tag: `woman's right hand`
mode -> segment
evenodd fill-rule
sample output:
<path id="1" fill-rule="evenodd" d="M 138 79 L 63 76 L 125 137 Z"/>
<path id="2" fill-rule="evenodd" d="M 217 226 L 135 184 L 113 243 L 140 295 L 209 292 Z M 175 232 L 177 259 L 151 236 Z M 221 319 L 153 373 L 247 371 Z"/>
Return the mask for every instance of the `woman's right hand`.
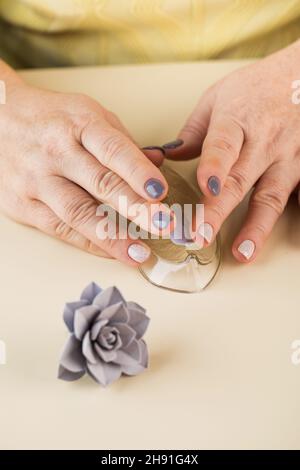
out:
<path id="1" fill-rule="evenodd" d="M 167 194 L 167 183 L 160 171 L 151 161 L 151 157 L 161 159 L 160 150 L 145 151 L 149 158 L 137 147 L 116 116 L 89 97 L 79 94 L 66 94 L 42 90 L 29 86 L 20 79 L 17 74 L 0 61 L 0 79 L 6 82 L 6 104 L 0 105 L 0 206 L 3 211 L 15 220 L 35 227 L 50 235 L 61 239 L 80 248 L 98 255 L 116 258 L 131 265 L 135 266 L 146 260 L 150 253 L 148 247 L 139 240 L 133 240 L 129 236 L 125 239 L 100 239 L 96 232 L 100 219 L 96 212 L 100 201 L 118 210 L 119 196 L 126 196 L 128 205 L 138 204 L 141 209 L 140 226 L 158 234 L 158 229 L 150 218 L 151 203 L 157 203 L 157 209 L 169 217 L 168 209 L 159 201 Z"/>

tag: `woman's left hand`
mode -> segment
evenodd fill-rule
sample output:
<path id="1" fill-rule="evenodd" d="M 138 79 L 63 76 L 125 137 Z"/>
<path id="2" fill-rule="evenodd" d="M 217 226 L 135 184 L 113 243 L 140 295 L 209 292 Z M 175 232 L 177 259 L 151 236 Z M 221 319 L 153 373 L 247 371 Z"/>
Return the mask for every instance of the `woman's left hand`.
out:
<path id="1" fill-rule="evenodd" d="M 177 160 L 196 157 L 201 153 L 197 174 L 199 185 L 204 195 L 205 213 L 205 223 L 198 227 L 199 239 L 204 237 L 206 245 L 214 239 L 224 221 L 255 184 L 255 189 L 251 195 L 247 217 L 233 244 L 233 255 L 238 261 L 245 262 L 252 261 L 258 254 L 277 220 L 283 211 L 290 195 L 299 183 L 300 175 L 300 92 L 296 88 L 296 80 L 300 80 L 300 40 L 292 45 L 262 60 L 234 72 L 214 85 L 203 95 L 194 111 L 186 123 L 179 136 L 183 141 L 164 146 L 167 157 Z"/>

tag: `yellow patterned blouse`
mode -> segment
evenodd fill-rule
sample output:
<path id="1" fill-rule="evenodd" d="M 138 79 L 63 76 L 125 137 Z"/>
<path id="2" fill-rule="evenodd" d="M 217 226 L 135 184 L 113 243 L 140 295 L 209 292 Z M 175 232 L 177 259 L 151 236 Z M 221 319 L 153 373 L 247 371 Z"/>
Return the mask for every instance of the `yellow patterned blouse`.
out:
<path id="1" fill-rule="evenodd" d="M 135 63 L 197 60 L 215 58 L 260 57 L 285 46 L 300 37 L 300 0 L 0 0 L 0 56 L 14 66 L 33 67 L 68 65 Z"/>

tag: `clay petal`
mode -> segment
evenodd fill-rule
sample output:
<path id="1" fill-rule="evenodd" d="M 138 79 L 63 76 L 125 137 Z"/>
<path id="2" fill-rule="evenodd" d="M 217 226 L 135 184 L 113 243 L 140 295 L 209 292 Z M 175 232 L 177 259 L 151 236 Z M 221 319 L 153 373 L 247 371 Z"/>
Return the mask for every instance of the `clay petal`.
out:
<path id="1" fill-rule="evenodd" d="M 82 340 L 84 335 L 90 327 L 93 321 L 93 320 L 97 315 L 99 311 L 97 307 L 94 305 L 88 305 L 76 310 L 74 317 L 74 333 L 76 337 L 80 340 Z"/>
<path id="2" fill-rule="evenodd" d="M 141 354 L 140 364 L 144 367 L 147 368 L 148 366 L 148 349 L 146 344 L 144 340 L 140 340 L 139 343 Z"/>
<path id="3" fill-rule="evenodd" d="M 99 359 L 97 355 L 94 350 L 93 344 L 92 344 L 90 335 L 90 331 L 87 331 L 83 339 L 82 344 L 82 352 L 88 362 L 95 364 Z"/>
<path id="4" fill-rule="evenodd" d="M 90 375 L 101 385 L 106 386 L 117 380 L 121 376 L 122 370 L 121 372 L 121 367 L 115 364 L 102 362 L 99 361 L 97 364 L 91 364 L 87 363 L 87 369 Z"/>
<path id="5" fill-rule="evenodd" d="M 121 365 L 122 373 L 128 375 L 132 376 L 137 375 L 143 372 L 146 369 L 142 365 L 136 362 L 132 362 L 132 363 L 125 365 Z"/>
<path id="6" fill-rule="evenodd" d="M 136 337 L 136 333 L 133 328 L 131 328 L 128 324 L 124 323 L 115 323 L 114 325 L 117 329 L 119 333 L 121 341 L 121 344 L 116 346 L 116 348 L 122 347 L 122 349 L 126 348 L 135 338 Z"/>
<path id="7" fill-rule="evenodd" d="M 135 310 L 139 311 L 139 312 L 144 314 L 146 313 L 146 309 L 142 307 L 142 306 L 137 303 L 132 301 L 127 301 L 126 304 L 129 310 Z"/>
<path id="8" fill-rule="evenodd" d="M 94 299 L 93 304 L 97 305 L 101 311 L 108 307 L 117 303 L 125 303 L 125 300 L 118 289 L 114 286 L 106 289 L 99 293 Z"/>
<path id="9" fill-rule="evenodd" d="M 132 360 L 132 361 L 123 362 L 121 366 L 122 370 L 122 374 L 123 373 L 127 375 L 136 375 L 144 371 L 148 364 L 148 352 L 147 347 L 144 341 L 140 340 L 138 344 L 140 359 L 139 361 Z"/>
<path id="10" fill-rule="evenodd" d="M 116 357 L 116 351 L 114 350 L 106 350 L 102 348 L 97 344 L 99 343 L 94 343 L 94 347 L 97 354 L 103 361 L 108 362 L 117 362 L 115 361 Z"/>
<path id="11" fill-rule="evenodd" d="M 76 339 L 74 335 L 71 335 L 68 339 L 66 343 L 60 360 L 60 364 L 66 369 L 72 372 L 80 372 L 84 370 L 86 362 L 81 350 L 81 342 Z"/>
<path id="12" fill-rule="evenodd" d="M 123 349 L 119 350 L 116 351 L 116 360 L 113 361 L 121 365 L 130 365 L 134 363 L 139 363 L 141 358 L 141 349 L 140 349 L 138 341 L 134 339 L 129 345 L 128 347 Z"/>
<path id="13" fill-rule="evenodd" d="M 94 299 L 102 290 L 96 283 L 92 282 L 83 290 L 83 291 L 81 295 L 81 299 L 85 300 L 90 304 L 92 303 Z"/>
<path id="14" fill-rule="evenodd" d="M 85 375 L 85 370 L 78 372 L 73 372 L 66 369 L 61 365 L 59 367 L 58 374 L 58 378 L 62 380 L 69 381 L 74 381 L 79 379 L 83 376 Z"/>
<path id="15" fill-rule="evenodd" d="M 121 348 L 122 346 L 122 341 L 120 335 L 118 335 L 117 338 L 116 344 L 114 345 L 114 349 L 117 350 Z"/>
<path id="16" fill-rule="evenodd" d="M 66 303 L 63 314 L 63 318 L 66 325 L 70 332 L 73 333 L 74 329 L 74 319 L 75 311 L 80 308 L 84 306 L 88 303 L 86 300 L 81 300 L 74 302 Z"/>
<path id="17" fill-rule="evenodd" d="M 135 339 L 125 348 L 123 348 L 123 352 L 135 359 L 136 361 L 140 361 L 141 357 L 141 349 L 138 341 Z"/>
<path id="18" fill-rule="evenodd" d="M 101 328 L 105 326 L 108 322 L 107 318 L 102 320 L 97 320 L 93 325 L 91 329 L 91 340 L 94 341 L 95 341 L 100 332 Z"/>
<path id="19" fill-rule="evenodd" d="M 126 306 L 122 303 L 121 302 L 107 307 L 104 311 L 101 312 L 100 318 L 103 319 L 107 319 L 109 320 L 109 324 L 112 325 L 115 323 L 127 323 L 129 320 L 129 313 Z"/>
<path id="20" fill-rule="evenodd" d="M 148 327 L 150 320 L 148 316 L 138 310 L 130 308 L 129 313 L 129 319 L 128 323 L 136 332 L 136 339 L 140 339 L 144 334 Z"/>

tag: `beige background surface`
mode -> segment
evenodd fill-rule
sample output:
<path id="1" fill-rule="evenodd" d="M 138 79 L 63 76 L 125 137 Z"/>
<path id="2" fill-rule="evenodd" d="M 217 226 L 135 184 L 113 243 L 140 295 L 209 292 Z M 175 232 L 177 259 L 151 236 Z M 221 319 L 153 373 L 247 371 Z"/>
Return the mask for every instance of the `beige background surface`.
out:
<path id="1" fill-rule="evenodd" d="M 178 294 L 159 289 L 151 285 L 137 272 L 112 260 L 101 260 L 1 217 L 0 272 L 1 289 L 0 304 L 0 338 L 7 343 L 7 365 L 0 365 L 0 448 L 93 448 L 97 449 L 134 448 L 300 448 L 300 367 L 291 364 L 291 342 L 300 338 L 300 213 L 295 201 L 289 207 L 257 262 L 251 266 L 238 265 L 230 255 L 230 243 L 243 217 L 244 208 L 240 206 L 223 228 L 223 261 L 220 272 L 212 285 L 200 294 Z M 141 144 L 157 144 L 173 138 L 202 91 L 211 83 L 240 64 L 236 63 L 200 64 L 25 72 L 24 76 L 32 83 L 66 91 L 82 91 L 88 93 L 119 114 Z M 124 378 L 107 389 L 101 389 L 87 378 L 75 383 L 66 383 L 56 379 L 58 359 L 68 333 L 61 318 L 64 302 L 75 300 L 85 285 L 92 280 L 105 287 L 116 284 L 127 298 L 144 304 L 152 320 L 146 338 L 150 351 L 151 364 L 147 372 L 137 378 Z M 193 173 L 196 162 L 174 165 L 190 177 Z"/>

